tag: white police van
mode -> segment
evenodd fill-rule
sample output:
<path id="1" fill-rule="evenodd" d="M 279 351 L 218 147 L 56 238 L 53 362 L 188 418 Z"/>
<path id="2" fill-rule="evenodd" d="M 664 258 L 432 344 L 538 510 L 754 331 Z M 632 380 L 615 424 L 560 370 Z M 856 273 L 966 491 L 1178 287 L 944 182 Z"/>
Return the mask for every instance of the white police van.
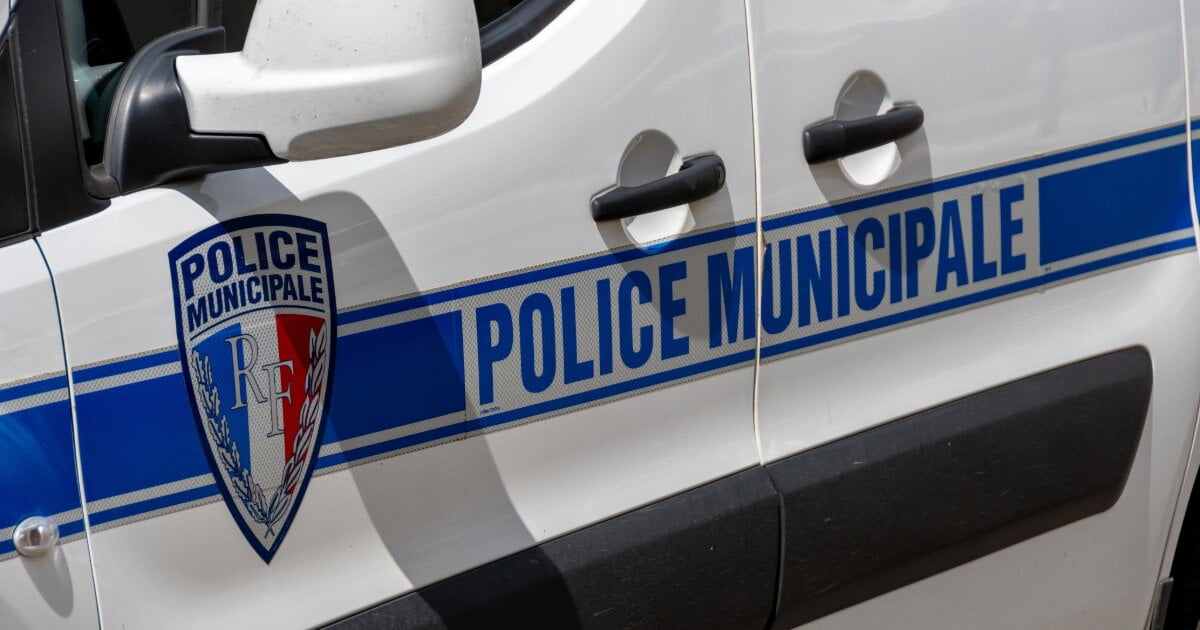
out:
<path id="1" fill-rule="evenodd" d="M 781 628 L 1195 628 L 1200 614 L 1200 506 L 1189 516 L 1200 386 L 1200 290 L 1191 123 L 1200 94 L 1200 1 L 976 0 L 704 0 L 0 0 L 0 322 L 0 628 L 586 627 Z"/>

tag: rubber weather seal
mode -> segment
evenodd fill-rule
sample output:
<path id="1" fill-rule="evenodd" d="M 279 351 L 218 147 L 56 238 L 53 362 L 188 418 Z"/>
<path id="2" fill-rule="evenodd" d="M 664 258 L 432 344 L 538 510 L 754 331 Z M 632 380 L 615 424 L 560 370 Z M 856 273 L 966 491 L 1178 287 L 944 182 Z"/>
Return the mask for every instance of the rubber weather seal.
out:
<path id="1" fill-rule="evenodd" d="M 489 65 L 530 40 L 540 32 L 569 6 L 573 0 L 523 0 L 513 9 L 481 28 L 480 33 L 483 66 Z"/>

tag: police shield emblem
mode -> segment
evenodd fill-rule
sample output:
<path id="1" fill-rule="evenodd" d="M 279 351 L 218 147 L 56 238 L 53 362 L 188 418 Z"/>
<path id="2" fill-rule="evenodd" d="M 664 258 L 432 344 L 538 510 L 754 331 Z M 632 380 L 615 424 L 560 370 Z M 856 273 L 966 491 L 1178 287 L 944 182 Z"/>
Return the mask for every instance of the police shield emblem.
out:
<path id="1" fill-rule="evenodd" d="M 282 542 L 301 503 L 316 461 L 330 396 L 335 340 L 335 301 L 327 227 L 317 220 L 284 215 L 255 215 L 227 221 L 199 232 L 171 250 L 169 257 L 173 282 L 178 339 L 185 378 L 200 440 L 228 508 L 251 546 L 269 563 Z"/>

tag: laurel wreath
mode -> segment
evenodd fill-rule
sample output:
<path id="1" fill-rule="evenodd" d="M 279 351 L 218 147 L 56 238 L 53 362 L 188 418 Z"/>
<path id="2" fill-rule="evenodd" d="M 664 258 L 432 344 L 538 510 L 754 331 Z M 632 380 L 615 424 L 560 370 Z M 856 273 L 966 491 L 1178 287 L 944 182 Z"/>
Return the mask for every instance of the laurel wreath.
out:
<path id="1" fill-rule="evenodd" d="M 266 536 L 276 535 L 275 527 L 287 514 L 293 500 L 295 490 L 302 479 L 310 447 L 314 439 L 316 425 L 321 416 L 324 404 L 323 387 L 325 382 L 327 326 L 323 325 L 317 332 L 310 332 L 309 347 L 309 368 L 305 385 L 305 400 L 300 411 L 299 428 L 293 439 L 292 455 L 285 464 L 279 485 L 268 499 L 262 488 L 254 479 L 249 470 L 242 465 L 237 445 L 230 432 L 226 416 L 222 414 L 219 394 L 213 380 L 210 360 L 194 349 L 190 355 L 192 372 L 201 389 L 198 401 L 205 417 L 205 427 L 213 442 L 221 465 L 228 475 L 231 487 L 252 520 L 266 526 Z"/>

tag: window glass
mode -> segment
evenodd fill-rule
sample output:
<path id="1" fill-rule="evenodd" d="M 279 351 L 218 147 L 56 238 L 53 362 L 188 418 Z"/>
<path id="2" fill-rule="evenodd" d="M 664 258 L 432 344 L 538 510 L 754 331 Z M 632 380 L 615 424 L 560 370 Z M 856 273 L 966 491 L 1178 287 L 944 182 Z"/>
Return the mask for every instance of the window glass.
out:
<path id="1" fill-rule="evenodd" d="M 125 65 L 139 49 L 160 36 L 196 24 L 196 0 L 63 0 L 67 45 L 74 88 L 76 112 L 88 164 L 98 163 L 102 155 L 104 137 L 110 106 Z"/>

